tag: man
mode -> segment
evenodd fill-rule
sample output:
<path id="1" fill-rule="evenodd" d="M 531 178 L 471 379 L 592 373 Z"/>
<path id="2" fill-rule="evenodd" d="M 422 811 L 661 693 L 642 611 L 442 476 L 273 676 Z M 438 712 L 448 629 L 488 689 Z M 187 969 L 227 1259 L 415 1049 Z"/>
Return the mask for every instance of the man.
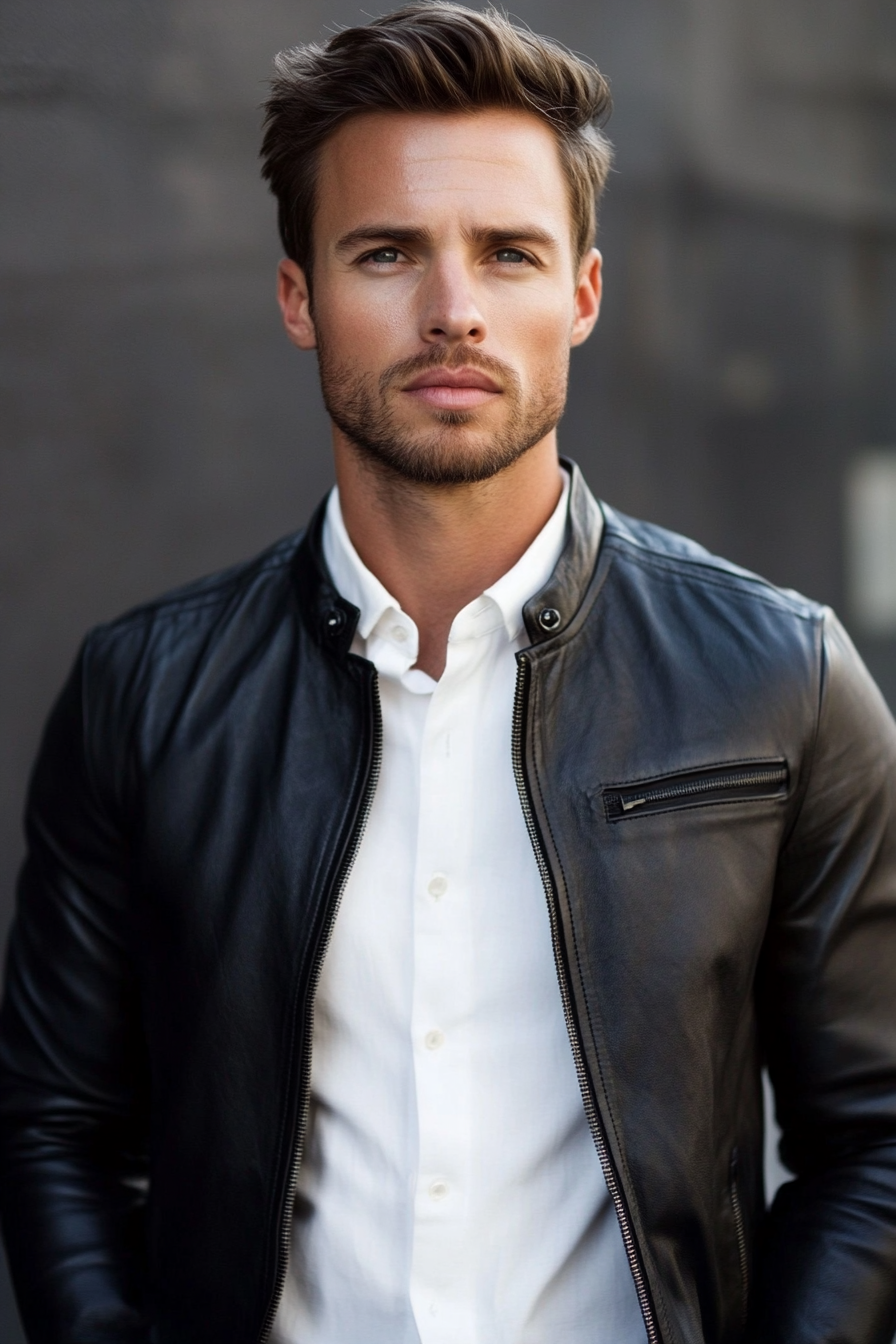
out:
<path id="1" fill-rule="evenodd" d="M 35 1343 L 596 1344 L 724 1342 L 886 1344 L 896 1326 L 896 735 L 883 703 L 831 613 L 714 558 L 692 543 L 598 506 L 556 447 L 570 347 L 586 339 L 599 313 L 600 257 L 593 248 L 594 202 L 608 169 L 606 84 L 592 67 L 493 14 L 419 4 L 279 59 L 263 149 L 286 250 L 278 287 L 287 333 L 301 349 L 317 349 L 339 483 L 306 530 L 252 562 L 149 605 L 90 635 L 50 720 L 31 790 L 28 841 L 2 1021 L 3 1218 L 23 1318 Z M 761 1062 L 770 1067 L 792 1180 L 763 1207 Z"/>

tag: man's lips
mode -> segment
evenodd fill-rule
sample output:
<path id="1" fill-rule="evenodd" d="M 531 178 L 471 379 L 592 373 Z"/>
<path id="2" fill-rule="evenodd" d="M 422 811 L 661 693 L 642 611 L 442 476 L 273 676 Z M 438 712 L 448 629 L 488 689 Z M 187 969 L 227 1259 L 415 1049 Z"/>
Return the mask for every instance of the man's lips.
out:
<path id="1" fill-rule="evenodd" d="M 445 368 L 434 368 L 421 373 L 401 390 L 433 408 L 462 409 L 478 406 L 500 394 L 501 390 L 495 380 L 480 370 L 472 368 L 449 369 Z"/>

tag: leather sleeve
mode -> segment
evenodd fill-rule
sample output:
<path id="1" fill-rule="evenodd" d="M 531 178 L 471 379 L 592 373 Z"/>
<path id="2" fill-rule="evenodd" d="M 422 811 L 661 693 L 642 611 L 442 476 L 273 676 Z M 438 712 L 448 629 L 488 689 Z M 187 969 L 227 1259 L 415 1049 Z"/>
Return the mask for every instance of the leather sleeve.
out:
<path id="1" fill-rule="evenodd" d="M 85 676 L 86 652 L 82 654 L 49 720 L 30 789 L 26 818 L 28 852 L 19 886 L 17 912 L 10 940 L 5 996 L 0 1019 L 0 1186 L 4 1234 L 20 1308 L 31 1344 L 141 1344 L 149 1337 L 142 1312 L 147 1174 L 145 1133 L 146 1071 L 135 972 L 125 917 L 129 889 L 127 843 L 112 800 L 103 795 L 88 747 Z"/>
<path id="2" fill-rule="evenodd" d="M 896 727 L 878 691 L 836 619 L 828 612 L 824 620 L 818 725 L 808 764 L 808 780 L 794 828 L 783 853 L 759 983 L 760 1018 L 782 1134 L 781 1155 L 795 1177 L 781 1188 L 766 1219 L 757 1260 L 749 1339 L 764 1344 L 890 1344 L 896 1327 Z"/>

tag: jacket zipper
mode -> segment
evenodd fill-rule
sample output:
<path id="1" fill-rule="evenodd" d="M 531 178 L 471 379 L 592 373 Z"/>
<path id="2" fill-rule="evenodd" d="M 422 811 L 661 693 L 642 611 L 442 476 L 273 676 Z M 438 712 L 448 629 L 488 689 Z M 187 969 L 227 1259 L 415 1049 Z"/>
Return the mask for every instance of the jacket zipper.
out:
<path id="1" fill-rule="evenodd" d="M 678 783 L 659 784 L 647 787 L 632 786 L 604 790 L 605 809 L 608 819 L 616 819 L 644 806 L 684 799 L 697 798 L 710 794 L 727 792 L 734 789 L 757 788 L 777 788 L 786 784 L 788 776 L 786 764 L 762 767 L 756 766 L 725 770 L 702 778 L 683 780 Z"/>
<path id="2" fill-rule="evenodd" d="M 331 891 L 324 925 L 314 957 L 306 998 L 307 1007 L 303 1028 L 303 1064 L 300 1085 L 299 1117 L 293 1143 L 286 1200 L 280 1229 L 278 1268 L 275 1290 L 268 1308 L 259 1338 L 259 1344 L 265 1344 L 271 1334 L 287 1277 L 291 1240 L 291 1221 L 310 1108 L 311 1056 L 313 1025 L 313 1006 L 323 964 L 343 893 L 361 843 L 369 816 L 378 779 L 382 758 L 382 721 L 377 677 L 375 673 L 372 687 L 373 739 L 370 768 L 361 801 L 356 814 L 350 838 L 343 856 Z"/>
<path id="3" fill-rule="evenodd" d="M 527 705 L 531 663 L 524 654 L 520 653 L 512 721 L 512 755 L 514 772 L 525 821 L 547 900 L 554 955 L 564 1013 L 587 1120 L 619 1224 L 625 1250 L 646 1329 L 648 1344 L 662 1344 L 650 1299 L 635 1238 L 610 1157 L 588 1074 L 577 1023 L 573 1011 L 570 991 L 565 969 L 555 886 L 544 852 L 531 805 L 523 755 L 523 730 Z"/>
<path id="4" fill-rule="evenodd" d="M 734 1147 L 730 1161 L 730 1196 L 734 1220 L 742 1283 L 743 1319 L 745 1324 L 748 1310 L 749 1292 L 749 1280 L 747 1246 L 742 1209 L 738 1187 L 738 1150 Z"/>

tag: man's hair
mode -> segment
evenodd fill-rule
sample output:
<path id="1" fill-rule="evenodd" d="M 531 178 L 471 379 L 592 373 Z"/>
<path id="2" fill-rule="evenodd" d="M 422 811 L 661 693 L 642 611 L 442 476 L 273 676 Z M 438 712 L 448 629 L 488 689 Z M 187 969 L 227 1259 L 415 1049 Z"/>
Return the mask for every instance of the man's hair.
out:
<path id="1" fill-rule="evenodd" d="M 321 147 L 338 126 L 351 116 L 373 111 L 468 113 L 491 108 L 527 111 L 541 117 L 555 133 L 569 189 L 574 245 L 578 261 L 592 244 L 596 227 L 596 206 L 611 166 L 612 147 L 600 128 L 612 108 L 608 82 L 594 66 L 553 41 L 517 27 L 494 8 L 480 13 L 442 0 L 431 3 L 413 3 L 366 25 L 344 29 L 323 45 L 309 44 L 282 51 L 277 57 L 265 119 L 261 170 L 278 202 L 278 225 L 283 248 L 310 278 L 317 169 Z"/>

